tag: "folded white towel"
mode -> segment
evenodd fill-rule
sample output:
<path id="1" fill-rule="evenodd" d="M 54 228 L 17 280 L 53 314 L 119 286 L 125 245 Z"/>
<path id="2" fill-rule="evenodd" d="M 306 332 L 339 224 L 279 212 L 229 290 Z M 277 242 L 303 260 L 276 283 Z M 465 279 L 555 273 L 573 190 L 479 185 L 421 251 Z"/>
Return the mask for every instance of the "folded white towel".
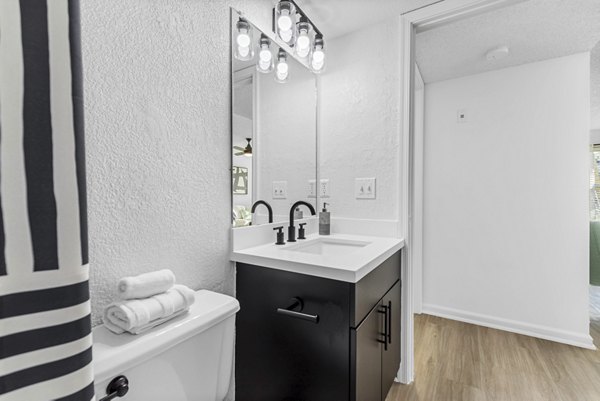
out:
<path id="1" fill-rule="evenodd" d="M 131 299 L 138 299 L 145 298 L 165 292 L 173 286 L 175 282 L 175 277 L 172 271 L 167 269 L 157 271 L 138 275 L 139 276 L 127 277 L 120 279 L 117 286 L 119 297 L 124 300 Z"/>
<path id="2" fill-rule="evenodd" d="M 138 334 L 167 321 L 174 317 L 186 312 L 195 300 L 195 292 L 186 286 L 180 285 L 176 285 L 164 293 L 160 294 L 144 299 L 127 300 L 112 303 L 104 309 L 103 320 L 105 326 L 110 330 L 118 334 L 120 334 L 126 331 L 133 334 Z"/>

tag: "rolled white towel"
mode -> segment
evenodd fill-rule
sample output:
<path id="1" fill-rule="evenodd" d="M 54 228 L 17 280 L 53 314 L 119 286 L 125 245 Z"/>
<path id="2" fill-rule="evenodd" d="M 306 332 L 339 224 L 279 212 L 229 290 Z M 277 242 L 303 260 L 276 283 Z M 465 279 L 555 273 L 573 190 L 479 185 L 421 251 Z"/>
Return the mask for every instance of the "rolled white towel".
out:
<path id="1" fill-rule="evenodd" d="M 165 292 L 173 286 L 175 282 L 175 277 L 172 271 L 167 269 L 163 269 L 155 272 L 146 273 L 131 277 L 125 277 L 119 280 L 117 287 L 118 293 L 120 298 L 125 300 L 146 298 L 158 294 Z"/>
<path id="2" fill-rule="evenodd" d="M 112 303 L 104 309 L 103 320 L 104 324 L 107 328 L 115 333 L 120 334 L 126 331 L 133 334 L 138 334 L 163 323 L 181 314 L 186 312 L 195 300 L 195 292 L 186 286 L 180 285 L 175 285 L 166 292 L 144 299 L 127 300 Z"/>

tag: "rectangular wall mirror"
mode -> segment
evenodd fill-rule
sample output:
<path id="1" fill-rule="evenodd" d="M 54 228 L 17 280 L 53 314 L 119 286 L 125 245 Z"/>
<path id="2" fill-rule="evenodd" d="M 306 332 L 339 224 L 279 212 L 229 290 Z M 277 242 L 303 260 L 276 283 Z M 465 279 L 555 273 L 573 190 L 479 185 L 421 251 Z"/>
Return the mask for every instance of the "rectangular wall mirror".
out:
<path id="1" fill-rule="evenodd" d="M 273 222 L 285 222 L 289 220 L 290 206 L 298 200 L 304 200 L 316 207 L 317 149 L 317 88 L 315 75 L 304 65 L 280 47 L 271 34 L 265 35 L 239 13 L 233 9 L 231 22 L 232 120 L 231 124 L 232 148 L 232 227 L 269 223 L 269 208 L 260 202 L 252 215 L 252 206 L 259 201 L 266 202 L 272 210 Z M 285 58 L 287 66 L 278 66 L 278 58 Z M 268 61 L 269 55 L 265 54 L 267 41 L 272 64 Z M 309 214 L 308 210 L 301 210 L 305 218 Z M 238 38 L 241 29 L 247 36 Z M 269 72 L 259 71 L 261 67 Z"/>

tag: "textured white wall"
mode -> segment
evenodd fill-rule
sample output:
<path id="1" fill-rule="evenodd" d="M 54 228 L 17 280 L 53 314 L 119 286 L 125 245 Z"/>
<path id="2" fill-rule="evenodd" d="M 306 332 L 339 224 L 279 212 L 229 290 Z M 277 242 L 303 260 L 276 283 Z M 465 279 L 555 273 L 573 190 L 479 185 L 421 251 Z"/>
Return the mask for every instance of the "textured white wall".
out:
<path id="1" fill-rule="evenodd" d="M 588 214 L 589 52 L 426 85 L 425 102 L 425 137 L 423 310 L 429 312 L 442 313 L 529 332 L 533 334 L 581 344 L 592 344 L 588 332 Z M 468 123 L 457 123 L 458 109 L 466 109 Z"/>
<path id="2" fill-rule="evenodd" d="M 400 111 L 401 97 L 401 66 L 398 52 L 401 38 L 399 19 L 395 18 L 327 42 L 328 62 L 327 71 L 321 76 L 320 91 L 321 96 L 320 163 L 320 177 L 329 179 L 331 197 L 323 200 L 331 204 L 332 216 L 371 219 L 399 219 L 400 204 L 401 124 Z M 355 178 L 377 177 L 377 198 L 373 200 L 355 199 L 354 188 Z"/>
<path id="3" fill-rule="evenodd" d="M 236 1 L 101 0 L 81 2 L 87 154 L 91 287 L 93 322 L 98 325 L 101 309 L 115 297 L 114 286 L 119 277 L 165 268 L 173 269 L 179 281 L 195 289 L 206 288 L 229 294 L 233 292 L 233 269 L 228 259 L 230 216 L 230 149 L 229 4 L 243 10 L 253 22 L 264 29 L 270 29 L 272 1 L 268 0 Z"/>

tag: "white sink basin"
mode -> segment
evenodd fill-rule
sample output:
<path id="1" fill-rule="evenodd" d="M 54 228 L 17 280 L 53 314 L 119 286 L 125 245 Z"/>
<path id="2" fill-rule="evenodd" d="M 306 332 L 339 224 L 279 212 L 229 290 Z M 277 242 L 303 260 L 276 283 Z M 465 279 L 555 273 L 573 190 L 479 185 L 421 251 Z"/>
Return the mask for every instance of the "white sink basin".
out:
<path id="1" fill-rule="evenodd" d="M 345 255 L 356 251 L 370 244 L 370 242 L 351 240 L 344 239 L 322 238 L 322 237 L 287 247 L 286 249 L 290 251 L 307 253 L 326 256 Z"/>

